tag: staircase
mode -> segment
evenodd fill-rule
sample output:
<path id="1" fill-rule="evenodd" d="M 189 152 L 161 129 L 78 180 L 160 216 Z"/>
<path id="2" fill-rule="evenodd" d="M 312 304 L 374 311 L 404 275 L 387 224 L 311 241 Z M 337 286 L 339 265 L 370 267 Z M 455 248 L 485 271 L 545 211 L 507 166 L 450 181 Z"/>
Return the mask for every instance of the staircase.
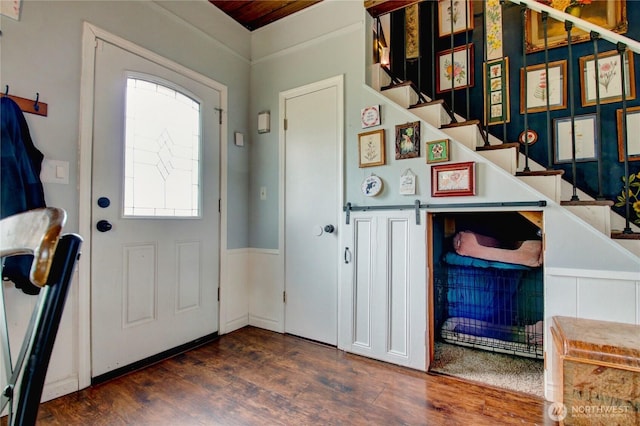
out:
<path id="1" fill-rule="evenodd" d="M 625 227 L 625 220 L 611 209 L 613 202 L 609 200 L 596 200 L 584 193 L 579 193 L 580 201 L 566 201 L 572 199 L 573 189 L 571 184 L 563 180 L 564 170 L 549 170 L 529 159 L 527 163 L 528 168 L 525 172 L 525 157 L 520 151 L 520 143 L 503 143 L 490 135 L 484 136 L 479 120 L 467 120 L 451 112 L 443 99 L 432 101 L 423 94 L 418 92 L 415 85 L 410 81 L 405 82 L 392 78 L 387 68 L 375 63 L 372 67 L 372 87 L 391 101 L 401 106 L 427 124 L 439 129 L 452 139 L 475 151 L 484 158 L 500 167 L 562 206 L 591 226 L 614 240 L 633 254 L 640 257 L 640 228 L 631 224 L 634 234 L 626 234 L 616 230 Z"/>

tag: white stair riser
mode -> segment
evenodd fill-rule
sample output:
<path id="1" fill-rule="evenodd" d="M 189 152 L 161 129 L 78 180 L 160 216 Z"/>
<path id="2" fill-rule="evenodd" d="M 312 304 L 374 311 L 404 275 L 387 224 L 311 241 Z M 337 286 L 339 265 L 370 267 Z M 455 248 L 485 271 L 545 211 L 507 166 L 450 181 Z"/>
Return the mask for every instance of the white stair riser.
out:
<path id="1" fill-rule="evenodd" d="M 530 186 L 558 203 L 561 201 L 561 175 L 552 175 L 550 176 L 518 176 L 519 179 Z"/>
<path id="2" fill-rule="evenodd" d="M 383 90 L 382 93 L 388 98 L 404 108 L 408 109 L 412 105 L 418 103 L 418 96 L 414 90 L 409 86 L 400 86 L 392 88 Z"/>
<path id="3" fill-rule="evenodd" d="M 608 236 L 611 234 L 611 210 L 609 206 L 563 206 L 568 210 L 588 223 L 596 229 Z"/>
<path id="4" fill-rule="evenodd" d="M 640 241 L 638 240 L 624 240 L 620 239 L 618 240 L 614 240 L 617 242 L 623 247 L 625 248 L 632 253 L 633 253 L 639 257 L 640 257 Z"/>
<path id="5" fill-rule="evenodd" d="M 427 104 L 423 106 L 412 108 L 410 111 L 417 116 L 426 122 L 434 127 L 439 128 L 443 125 L 449 124 L 451 120 L 440 102 L 435 104 Z"/>
<path id="6" fill-rule="evenodd" d="M 372 67 L 372 80 L 371 84 L 373 89 L 380 91 L 382 87 L 385 87 L 391 84 L 392 81 L 390 76 L 381 68 L 380 64 L 373 64 Z"/>
<path id="7" fill-rule="evenodd" d="M 450 128 L 446 128 L 440 129 L 445 133 L 455 140 L 463 144 L 474 151 L 477 146 L 482 146 L 482 138 L 477 125 L 469 125 L 467 126 L 462 126 Z"/>
<path id="8" fill-rule="evenodd" d="M 508 172 L 515 175 L 517 168 L 517 154 L 516 149 L 514 146 L 513 148 L 493 150 L 487 151 L 479 151 L 479 154 L 488 160 L 492 162 Z"/>

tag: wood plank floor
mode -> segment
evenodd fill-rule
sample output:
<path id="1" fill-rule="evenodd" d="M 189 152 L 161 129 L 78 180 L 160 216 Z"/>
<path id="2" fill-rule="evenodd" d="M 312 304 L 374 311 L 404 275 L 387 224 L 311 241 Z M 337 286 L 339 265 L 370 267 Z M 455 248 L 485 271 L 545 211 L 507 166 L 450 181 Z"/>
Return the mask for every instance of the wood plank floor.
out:
<path id="1" fill-rule="evenodd" d="M 471 384 L 454 378 L 432 375 L 348 354 L 339 350 L 302 339 L 251 327 L 247 327 L 226 335 L 214 342 L 141 370 L 99 385 L 41 404 L 37 425 L 459 425 L 472 426 L 511 424 L 527 425 L 554 424 L 546 414 L 548 403 L 525 395 Z"/>

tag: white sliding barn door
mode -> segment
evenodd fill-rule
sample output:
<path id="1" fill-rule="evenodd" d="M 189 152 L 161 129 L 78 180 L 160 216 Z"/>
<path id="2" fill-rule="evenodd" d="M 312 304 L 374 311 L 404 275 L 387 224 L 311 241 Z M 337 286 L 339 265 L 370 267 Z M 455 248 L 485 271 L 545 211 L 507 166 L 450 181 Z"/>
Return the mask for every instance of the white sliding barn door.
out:
<path id="1" fill-rule="evenodd" d="M 345 252 L 343 271 L 340 347 L 349 352 L 425 371 L 426 367 L 426 286 L 426 221 L 424 213 L 420 214 L 420 225 L 416 225 L 415 211 L 384 211 L 380 212 L 351 212 L 350 225 L 344 226 L 343 241 Z"/>

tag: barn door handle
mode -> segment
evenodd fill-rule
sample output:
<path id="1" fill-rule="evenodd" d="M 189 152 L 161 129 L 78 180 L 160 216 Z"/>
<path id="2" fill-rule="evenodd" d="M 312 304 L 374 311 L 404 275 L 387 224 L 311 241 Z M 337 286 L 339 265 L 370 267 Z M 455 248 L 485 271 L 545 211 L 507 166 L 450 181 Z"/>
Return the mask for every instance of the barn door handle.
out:
<path id="1" fill-rule="evenodd" d="M 348 247 L 345 247 L 344 258 L 345 265 L 346 264 L 350 263 L 351 259 L 351 255 L 350 251 Z"/>

